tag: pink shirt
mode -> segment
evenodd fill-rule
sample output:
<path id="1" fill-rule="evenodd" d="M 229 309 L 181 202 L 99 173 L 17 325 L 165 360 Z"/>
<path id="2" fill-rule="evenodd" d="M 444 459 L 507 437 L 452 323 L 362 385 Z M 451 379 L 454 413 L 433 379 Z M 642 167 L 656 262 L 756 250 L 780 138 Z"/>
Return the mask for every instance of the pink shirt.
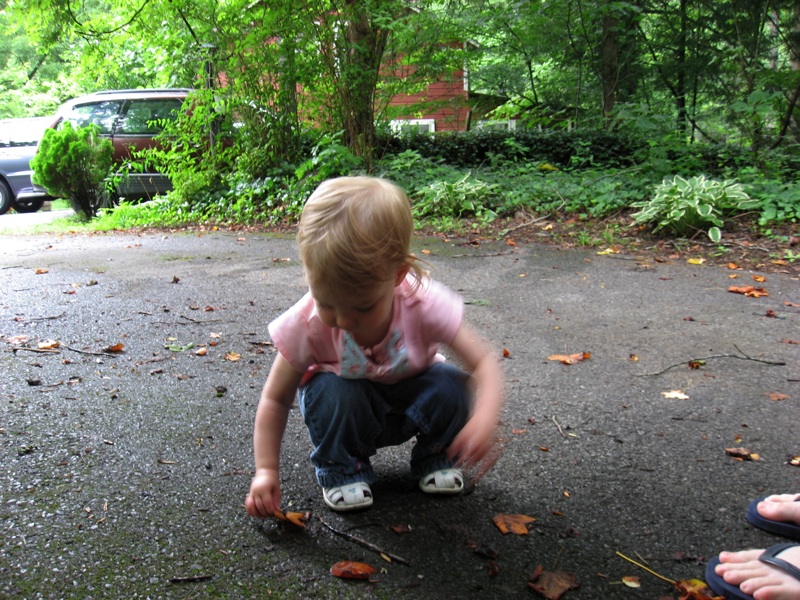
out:
<path id="1" fill-rule="evenodd" d="M 305 384 L 313 375 L 321 371 L 334 373 L 344 378 L 367 379 L 382 383 L 394 383 L 426 371 L 433 363 L 445 360 L 438 352 L 439 343 L 450 344 L 461 324 L 463 313 L 463 298 L 443 285 L 427 279 L 415 292 L 408 279 L 395 289 L 392 318 L 387 335 L 377 346 L 367 349 L 360 347 L 346 331 L 325 326 L 318 316 L 313 299 L 309 292 L 292 307 L 269 324 L 269 332 L 277 348 L 296 371 L 304 374 L 300 385 Z"/>

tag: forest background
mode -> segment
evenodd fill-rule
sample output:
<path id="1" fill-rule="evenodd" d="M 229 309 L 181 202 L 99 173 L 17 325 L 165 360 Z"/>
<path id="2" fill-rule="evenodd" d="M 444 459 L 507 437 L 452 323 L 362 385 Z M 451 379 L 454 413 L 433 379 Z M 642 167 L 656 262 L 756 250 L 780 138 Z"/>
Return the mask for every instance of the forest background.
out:
<path id="1" fill-rule="evenodd" d="M 392 178 L 408 191 L 416 215 L 426 227 L 442 231 L 463 230 L 559 236 L 576 245 L 624 245 L 651 231 L 663 234 L 675 248 L 705 240 L 720 257 L 756 238 L 770 241 L 771 261 L 789 265 L 800 259 L 794 235 L 800 213 L 800 6 L 793 0 L 489 0 L 431 2 L 424 0 L 133 0 L 0 0 L 0 118 L 50 115 L 68 98 L 99 90 L 150 87 L 192 87 L 191 111 L 165 130 L 162 149 L 142 157 L 170 176 L 176 188 L 166 197 L 147 204 L 122 204 L 102 216 L 103 227 L 172 226 L 203 223 L 287 225 L 295 221 L 306 197 L 321 180 L 338 175 L 367 172 Z M 465 68 L 471 93 L 502 100 L 492 119 L 517 119 L 516 131 L 476 130 L 465 132 L 394 136 L 388 125 L 395 116 L 387 100 L 398 93 L 414 93 Z M 384 65 L 405 64 L 402 77 Z"/>

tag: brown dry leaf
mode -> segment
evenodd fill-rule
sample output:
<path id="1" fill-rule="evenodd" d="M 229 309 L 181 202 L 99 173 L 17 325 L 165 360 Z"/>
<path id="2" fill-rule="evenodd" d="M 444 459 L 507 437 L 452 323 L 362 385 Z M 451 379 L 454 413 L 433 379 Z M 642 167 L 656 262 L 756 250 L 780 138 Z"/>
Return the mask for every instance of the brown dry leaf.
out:
<path id="1" fill-rule="evenodd" d="M 732 286 L 728 288 L 729 292 L 742 294 L 748 297 L 752 297 L 756 298 L 764 296 L 769 296 L 766 290 L 762 288 L 757 288 L 753 286 Z"/>
<path id="2" fill-rule="evenodd" d="M 60 342 L 55 340 L 45 340 L 37 344 L 39 349 L 46 350 L 52 350 L 56 349 L 60 347 Z"/>
<path id="3" fill-rule="evenodd" d="M 557 600 L 568 591 L 579 587 L 577 579 L 573 573 L 555 571 L 557 572 L 544 571 L 544 569 L 538 564 L 528 583 L 529 587 L 541 595 L 549 600 Z"/>
<path id="4" fill-rule="evenodd" d="M 293 524 L 302 528 L 305 528 L 305 524 L 304 521 L 309 517 L 308 513 L 292 512 L 288 512 L 284 513 L 280 511 L 276 511 L 274 515 L 278 520 L 289 522 Z"/>
<path id="5" fill-rule="evenodd" d="M 789 307 L 800 308 L 800 304 L 791 302 L 787 300 L 788 301 L 784 301 L 784 305 Z"/>
<path id="6" fill-rule="evenodd" d="M 527 525 L 536 521 L 536 518 L 520 514 L 497 514 L 493 519 L 494 523 L 503 534 L 514 533 L 518 535 L 528 535 L 529 531 Z"/>
<path id="7" fill-rule="evenodd" d="M 764 276 L 758 275 L 752 275 L 752 279 L 757 282 L 760 283 L 766 282 L 767 280 L 768 279 Z"/>
<path id="8" fill-rule="evenodd" d="M 641 583 L 639 577 L 635 576 L 623 576 L 622 579 L 622 583 L 628 587 L 635 588 L 641 588 Z"/>
<path id="9" fill-rule="evenodd" d="M 760 460 L 760 456 L 755 453 L 751 453 L 749 449 L 741 447 L 737 447 L 733 448 L 725 448 L 726 454 L 735 460 L 742 461 L 756 461 Z"/>
<path id="10" fill-rule="evenodd" d="M 233 352 L 227 352 L 224 359 L 233 362 L 235 362 L 240 360 L 241 356 L 239 353 Z"/>
<path id="11" fill-rule="evenodd" d="M 789 397 L 788 395 L 780 393 L 769 393 L 771 394 L 767 394 L 767 396 L 770 400 L 777 401 L 782 401 L 788 399 Z"/>
<path id="12" fill-rule="evenodd" d="M 715 596 L 713 591 L 709 589 L 705 582 L 697 579 L 691 579 L 689 580 L 683 580 L 674 582 L 674 586 L 678 589 L 680 593 L 679 600 L 724 600 L 724 598 L 719 596 Z"/>
<path id="13" fill-rule="evenodd" d="M 330 573 L 336 577 L 348 579 L 369 579 L 377 570 L 369 564 L 345 560 L 336 563 L 330 568 Z"/>
<path id="14" fill-rule="evenodd" d="M 390 526 L 390 529 L 396 533 L 396 534 L 400 535 L 411 532 L 411 526 L 404 524 L 399 524 Z"/>
<path id="15" fill-rule="evenodd" d="M 198 356 L 206 356 L 208 352 L 208 348 L 206 347 L 201 347 L 196 350 L 194 354 Z"/>
<path id="16" fill-rule="evenodd" d="M 29 340 L 29 336 L 22 334 L 20 335 L 13 336 L 6 338 L 6 342 L 12 345 L 21 345 Z"/>
<path id="17" fill-rule="evenodd" d="M 575 364 L 581 361 L 590 359 L 591 355 L 589 352 L 583 352 L 579 353 L 567 355 L 555 354 L 548 356 L 548 360 L 552 360 L 561 362 L 563 364 L 570 365 Z"/>
<path id="18" fill-rule="evenodd" d="M 800 466 L 800 455 L 793 455 L 795 456 L 790 456 L 787 462 L 787 464 L 791 465 L 792 466 Z"/>
<path id="19" fill-rule="evenodd" d="M 781 342 L 782 343 L 793 345 L 800 345 L 800 341 L 796 340 L 786 339 L 782 339 Z"/>
<path id="20" fill-rule="evenodd" d="M 49 272 L 48 269 L 42 268 L 38 268 L 35 270 L 35 274 L 38 275 L 42 274 L 46 274 Z"/>
<path id="21" fill-rule="evenodd" d="M 670 399 L 688 400 L 690 397 L 680 390 L 673 390 L 666 392 L 660 392 L 665 398 Z"/>
<path id="22" fill-rule="evenodd" d="M 734 270 L 740 270 L 741 268 L 736 264 L 732 262 L 729 262 L 727 266 L 729 269 Z"/>
<path id="23" fill-rule="evenodd" d="M 104 349 L 104 352 L 115 353 L 119 353 L 123 352 L 125 347 L 123 343 L 118 343 L 113 345 L 109 346 Z"/>
<path id="24" fill-rule="evenodd" d="M 510 356 L 511 355 L 509 350 L 504 348 L 502 354 L 504 358 L 509 358 Z"/>

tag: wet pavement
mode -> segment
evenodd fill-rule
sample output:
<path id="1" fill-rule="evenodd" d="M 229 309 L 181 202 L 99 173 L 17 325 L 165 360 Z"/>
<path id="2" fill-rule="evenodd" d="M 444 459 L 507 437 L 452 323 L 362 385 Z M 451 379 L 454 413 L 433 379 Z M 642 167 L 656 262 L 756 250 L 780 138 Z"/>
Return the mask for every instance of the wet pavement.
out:
<path id="1" fill-rule="evenodd" d="M 306 529 L 249 518 L 242 507 L 252 472 L 252 425 L 259 393 L 274 355 L 266 325 L 306 291 L 292 238 L 257 233 L 170 233 L 0 236 L 0 457 L 0 598 L 539 598 L 526 584 L 536 567 L 574 575 L 578 585 L 564 599 L 677 597 L 671 585 L 621 557 L 621 553 L 671 580 L 702 578 L 705 561 L 720 550 L 770 546 L 776 539 L 747 525 L 743 514 L 750 499 L 766 494 L 800 490 L 800 468 L 788 462 L 800 452 L 800 283 L 791 275 L 760 274 L 700 265 L 657 263 L 635 257 L 537 246 L 461 245 L 456 241 L 421 239 L 414 243 L 435 278 L 460 291 L 467 303 L 466 317 L 506 354 L 507 400 L 500 429 L 504 455 L 470 494 L 435 499 L 420 493 L 408 472 L 409 445 L 383 450 L 376 457 L 375 505 L 365 512 L 340 516 L 326 510 L 307 458 L 311 448 L 298 410 L 291 413 L 282 452 L 284 509 L 310 513 Z M 363 561 L 379 569 L 370 582 L 332 578 L 328 569 L 339 560 Z M 492 520 L 499 514 L 533 516 L 529 535 L 502 534 Z M 769 296 L 750 297 L 727 290 L 745 284 L 764 289 Z M 590 357 L 568 366 L 547 356 L 587 352 Z M 745 448 L 759 460 L 734 460 L 725 449 Z M 640 577 L 639 589 L 621 583 L 628 576 Z"/>

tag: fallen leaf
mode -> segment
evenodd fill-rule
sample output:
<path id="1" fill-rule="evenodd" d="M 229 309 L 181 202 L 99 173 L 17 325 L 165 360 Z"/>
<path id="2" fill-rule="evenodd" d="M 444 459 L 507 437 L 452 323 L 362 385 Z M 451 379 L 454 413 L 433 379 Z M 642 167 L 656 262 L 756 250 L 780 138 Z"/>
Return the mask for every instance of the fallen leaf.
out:
<path id="1" fill-rule="evenodd" d="M 208 352 L 208 348 L 206 347 L 201 347 L 196 350 L 194 354 L 198 356 L 206 356 Z"/>
<path id="2" fill-rule="evenodd" d="M 639 359 L 637 355 L 635 354 L 630 354 L 629 356 L 629 360 L 633 362 L 638 362 Z"/>
<path id="3" fill-rule="evenodd" d="M 46 269 L 42 268 L 38 268 L 35 270 L 35 274 L 38 275 L 43 274 L 47 274 L 49 271 Z"/>
<path id="4" fill-rule="evenodd" d="M 705 260 L 704 258 L 691 258 L 686 261 L 690 264 L 696 265 L 700 265 L 704 264 Z"/>
<path id="5" fill-rule="evenodd" d="M 740 461 L 756 461 L 760 460 L 760 456 L 755 453 L 751 453 L 749 449 L 741 447 L 737 447 L 733 448 L 725 448 L 726 454 L 735 460 Z"/>
<path id="6" fill-rule="evenodd" d="M 660 392 L 666 399 L 671 399 L 687 400 L 691 398 L 683 392 L 679 390 L 673 390 L 666 392 Z"/>
<path id="7" fill-rule="evenodd" d="M 6 342 L 13 345 L 21 345 L 29 340 L 29 336 L 22 334 L 23 335 L 18 335 L 6 338 Z"/>
<path id="8" fill-rule="evenodd" d="M 46 340 L 38 343 L 38 348 L 44 350 L 52 350 L 56 349 L 60 347 L 60 342 L 55 340 Z"/>
<path id="9" fill-rule="evenodd" d="M 748 297 L 752 297 L 756 298 L 764 296 L 768 296 L 767 291 L 762 288 L 756 288 L 753 286 L 732 286 L 728 288 L 729 292 L 742 294 Z"/>
<path id="10" fill-rule="evenodd" d="M 681 594 L 678 600 L 724 600 L 723 597 L 714 595 L 713 591 L 703 581 L 696 579 L 684 580 L 674 582 L 674 586 L 679 590 Z"/>
<path id="11" fill-rule="evenodd" d="M 411 532 L 411 526 L 403 524 L 399 524 L 390 526 L 391 530 L 395 532 L 396 534 L 400 535 Z"/>
<path id="12" fill-rule="evenodd" d="M 787 462 L 787 464 L 791 465 L 792 466 L 800 466 L 800 455 L 796 455 L 794 456 L 790 456 Z"/>
<path id="13" fill-rule="evenodd" d="M 623 576 L 622 579 L 622 583 L 628 587 L 635 588 L 641 588 L 641 583 L 639 577 L 635 576 Z"/>
<path id="14" fill-rule="evenodd" d="M 514 435 L 521 435 L 527 433 L 527 430 L 525 429 L 513 428 L 511 432 Z"/>
<path id="15" fill-rule="evenodd" d="M 588 360 L 591 355 L 589 352 L 584 352 L 568 355 L 554 354 L 547 357 L 549 361 L 550 360 L 558 361 L 563 364 L 570 365 L 575 364 L 583 360 Z"/>
<path id="16" fill-rule="evenodd" d="M 504 348 L 502 353 L 504 358 L 509 358 L 511 355 L 509 350 Z"/>
<path id="17" fill-rule="evenodd" d="M 156 461 L 160 464 L 166 464 L 168 465 L 177 464 L 177 462 L 172 460 L 164 459 L 159 459 Z"/>
<path id="18" fill-rule="evenodd" d="M 768 309 L 765 314 L 766 317 L 771 318 L 777 318 L 777 314 L 772 309 Z"/>
<path id="19" fill-rule="evenodd" d="M 293 524 L 302 528 L 305 528 L 305 524 L 304 521 L 308 518 L 308 514 L 304 513 L 296 512 L 288 512 L 284 513 L 280 511 L 275 511 L 274 516 L 280 520 L 283 521 L 289 522 Z"/>
<path id="20" fill-rule="evenodd" d="M 579 585 L 575 575 L 571 573 L 558 571 L 554 572 L 546 571 L 538 564 L 527 584 L 529 587 L 541 595 L 549 600 L 557 600 L 568 591 L 572 589 L 577 589 Z"/>
<path id="21" fill-rule="evenodd" d="M 699 359 L 695 360 L 691 360 L 688 362 L 688 366 L 692 369 L 698 369 L 705 365 L 707 363 L 703 360 Z"/>
<path id="22" fill-rule="evenodd" d="M 365 563 L 344 560 L 336 563 L 330 568 L 330 573 L 336 577 L 348 579 L 369 579 L 370 576 L 377 572 L 377 569 Z"/>
<path id="23" fill-rule="evenodd" d="M 788 301 L 784 301 L 784 306 L 792 307 L 796 308 L 800 308 L 800 304 L 791 302 L 787 300 Z"/>
<path id="24" fill-rule="evenodd" d="M 119 353 L 123 352 L 125 347 L 123 343 L 119 343 L 114 345 L 109 346 L 104 349 L 104 352 L 115 353 Z"/>
<path id="25" fill-rule="evenodd" d="M 732 262 L 729 262 L 727 266 L 729 269 L 734 270 L 740 270 L 741 268 L 736 264 Z"/>
<path id="26" fill-rule="evenodd" d="M 597 252 L 598 255 L 604 255 L 617 254 L 621 251 L 612 246 L 608 248 Z"/>
<path id="27" fill-rule="evenodd" d="M 787 339 L 782 339 L 781 342 L 782 343 L 793 345 L 800 345 L 800 341 Z"/>
<path id="28" fill-rule="evenodd" d="M 758 275 L 752 275 L 752 279 L 757 282 L 760 283 L 766 282 L 767 280 L 768 279 L 764 276 Z"/>
<path id="29" fill-rule="evenodd" d="M 241 356 L 239 353 L 233 352 L 227 352 L 224 359 L 233 362 L 235 362 L 240 360 Z"/>
<path id="30" fill-rule="evenodd" d="M 770 400 L 777 401 L 782 401 L 788 399 L 789 397 L 788 395 L 775 392 L 777 393 L 773 393 L 767 394 L 767 396 Z"/>
<path id="31" fill-rule="evenodd" d="M 503 534 L 514 533 L 518 535 L 528 535 L 529 531 L 527 525 L 536 521 L 536 518 L 520 514 L 497 514 L 493 519 L 494 523 Z"/>

